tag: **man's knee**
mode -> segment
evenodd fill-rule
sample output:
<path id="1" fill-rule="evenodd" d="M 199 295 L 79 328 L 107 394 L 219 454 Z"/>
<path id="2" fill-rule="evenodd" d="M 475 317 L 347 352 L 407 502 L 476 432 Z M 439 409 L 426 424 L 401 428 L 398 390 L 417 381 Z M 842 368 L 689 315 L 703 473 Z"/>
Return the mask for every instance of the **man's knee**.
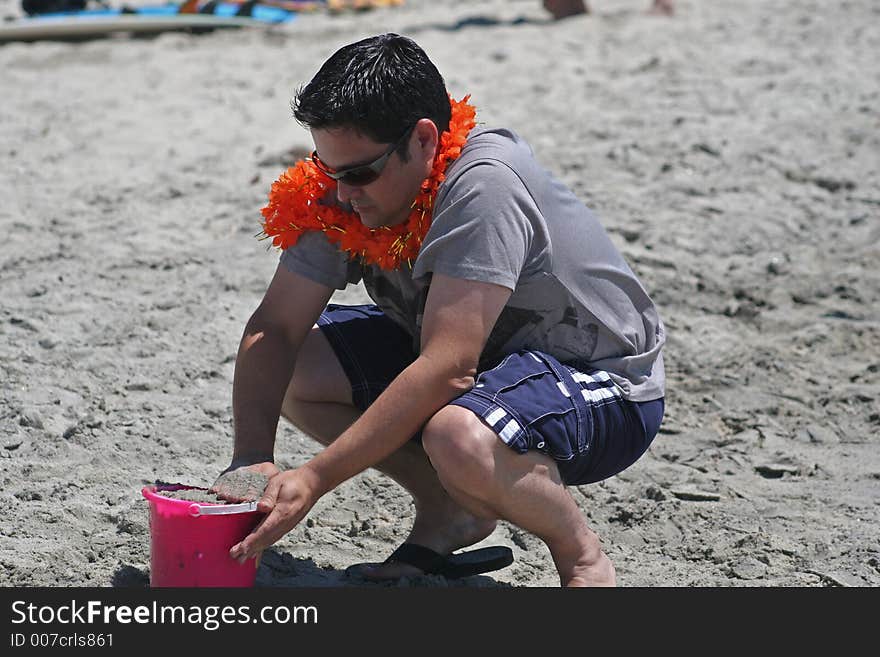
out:
<path id="1" fill-rule="evenodd" d="M 494 463 L 493 450 L 498 437 L 472 411 L 459 406 L 449 405 L 437 412 L 424 427 L 422 433 L 422 443 L 425 451 L 442 481 L 451 482 L 459 481 L 471 484 L 491 477 Z"/>

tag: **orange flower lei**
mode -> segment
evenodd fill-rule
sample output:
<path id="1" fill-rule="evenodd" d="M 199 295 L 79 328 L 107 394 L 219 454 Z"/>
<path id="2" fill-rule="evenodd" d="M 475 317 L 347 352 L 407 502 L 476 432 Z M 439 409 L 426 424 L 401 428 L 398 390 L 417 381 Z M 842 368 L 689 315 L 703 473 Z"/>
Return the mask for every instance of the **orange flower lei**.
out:
<path id="1" fill-rule="evenodd" d="M 305 231 L 322 230 L 331 242 L 336 243 L 353 258 L 361 256 L 366 264 L 374 264 L 385 270 L 398 269 L 405 260 L 410 265 L 420 250 L 423 239 L 431 223 L 433 202 L 440 184 L 445 180 L 445 172 L 450 162 L 458 158 L 470 132 L 475 125 L 475 108 L 468 103 L 469 95 L 458 101 L 450 97 L 451 117 L 449 129 L 440 135 L 439 146 L 430 175 L 422 182 L 420 190 L 412 204 L 412 210 L 407 221 L 395 226 L 372 229 L 363 225 L 355 213 L 346 211 L 335 205 L 323 205 L 320 200 L 335 189 L 337 183 L 324 174 L 309 160 L 301 160 L 282 174 L 270 189 L 268 204 L 261 211 L 263 218 L 261 240 L 271 237 L 273 246 L 285 249 L 295 244 Z"/>

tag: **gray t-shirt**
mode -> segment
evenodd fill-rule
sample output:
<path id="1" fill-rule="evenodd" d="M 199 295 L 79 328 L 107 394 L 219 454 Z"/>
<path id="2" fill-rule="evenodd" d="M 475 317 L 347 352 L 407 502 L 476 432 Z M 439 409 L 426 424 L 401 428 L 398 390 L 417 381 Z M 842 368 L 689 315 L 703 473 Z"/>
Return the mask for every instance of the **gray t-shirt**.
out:
<path id="1" fill-rule="evenodd" d="M 319 232 L 306 234 L 280 257 L 287 269 L 339 290 L 362 281 L 373 302 L 413 337 L 414 351 L 418 352 L 422 316 L 432 273 L 501 285 L 513 291 L 481 355 L 481 369 L 507 354 L 525 348 L 543 351 L 566 363 L 606 370 L 625 398 L 643 402 L 664 396 L 665 377 L 661 350 L 665 342 L 665 329 L 650 298 L 593 213 L 535 160 L 529 146 L 512 131 L 500 129 L 473 130 L 459 158 L 451 164 L 437 195 L 432 223 L 413 266 L 388 272 L 349 258 Z"/>

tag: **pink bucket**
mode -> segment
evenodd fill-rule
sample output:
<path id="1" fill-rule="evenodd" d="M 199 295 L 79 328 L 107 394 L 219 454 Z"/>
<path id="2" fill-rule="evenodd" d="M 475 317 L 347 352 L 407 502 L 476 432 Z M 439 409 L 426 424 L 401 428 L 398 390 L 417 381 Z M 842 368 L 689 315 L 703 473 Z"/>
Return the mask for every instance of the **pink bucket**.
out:
<path id="1" fill-rule="evenodd" d="M 152 587 L 251 587 L 255 581 L 257 568 L 256 559 L 248 559 L 243 565 L 228 556 L 229 549 L 248 535 L 264 516 L 256 510 L 256 502 L 240 504 L 206 504 L 170 498 L 156 493 L 161 490 L 188 490 L 193 488 L 181 485 L 153 485 L 142 488 L 142 495 L 149 501 L 150 513 L 151 549 L 150 562 L 151 566 L 150 583 Z"/>

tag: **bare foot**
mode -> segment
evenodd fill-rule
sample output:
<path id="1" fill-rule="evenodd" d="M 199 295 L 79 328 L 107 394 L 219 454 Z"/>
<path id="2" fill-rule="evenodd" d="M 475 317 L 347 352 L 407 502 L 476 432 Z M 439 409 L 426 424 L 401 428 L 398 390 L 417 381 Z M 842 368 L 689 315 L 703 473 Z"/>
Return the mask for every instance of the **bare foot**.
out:
<path id="1" fill-rule="evenodd" d="M 609 558 L 602 552 L 597 560 L 592 563 L 577 564 L 566 577 L 561 574 L 561 585 L 565 587 L 616 587 L 616 575 L 614 567 Z"/>
<path id="2" fill-rule="evenodd" d="M 543 7 L 552 14 L 553 18 L 557 20 L 577 15 L 589 13 L 589 8 L 584 0 L 543 0 Z"/>

